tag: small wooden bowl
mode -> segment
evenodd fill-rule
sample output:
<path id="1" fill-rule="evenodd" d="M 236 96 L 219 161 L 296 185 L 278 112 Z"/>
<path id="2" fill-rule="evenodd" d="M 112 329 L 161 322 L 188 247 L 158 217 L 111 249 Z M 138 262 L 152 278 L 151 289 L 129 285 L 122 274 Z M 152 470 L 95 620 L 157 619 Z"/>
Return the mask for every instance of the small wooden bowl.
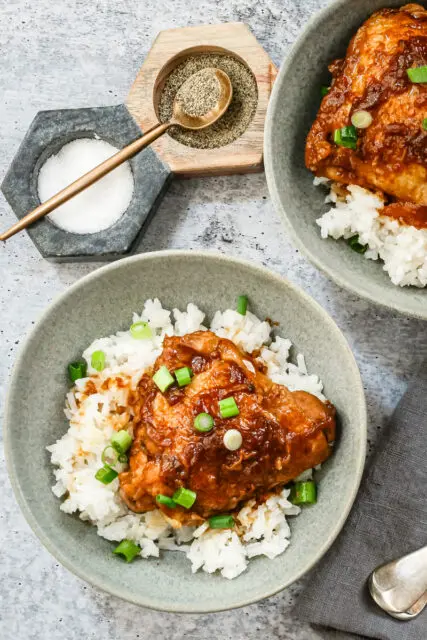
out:
<path id="1" fill-rule="evenodd" d="M 268 102 L 277 71 L 268 55 L 244 23 L 231 23 L 218 25 L 205 25 L 167 30 L 160 32 L 146 58 L 127 97 L 126 104 L 130 112 L 143 131 L 147 131 L 158 122 L 158 110 L 159 99 L 166 79 L 170 72 L 187 57 L 197 54 L 216 53 L 231 55 L 243 62 L 252 72 L 256 80 L 258 91 L 258 101 L 256 111 L 252 120 L 245 132 L 234 142 L 226 146 L 212 149 L 202 149 L 186 146 L 166 134 L 152 145 L 155 150 L 169 166 L 174 174 L 186 177 L 220 175 L 261 171 L 263 167 L 263 148 L 264 126 Z"/>

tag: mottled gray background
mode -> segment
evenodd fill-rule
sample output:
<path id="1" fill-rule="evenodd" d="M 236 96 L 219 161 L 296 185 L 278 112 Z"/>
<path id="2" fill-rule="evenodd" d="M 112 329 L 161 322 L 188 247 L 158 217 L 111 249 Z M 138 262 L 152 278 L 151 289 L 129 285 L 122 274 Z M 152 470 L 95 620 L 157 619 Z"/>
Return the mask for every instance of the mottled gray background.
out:
<path id="1" fill-rule="evenodd" d="M 107 105 L 122 102 L 158 30 L 207 22 L 246 21 L 278 66 L 307 18 L 326 0 L 139 0 L 56 1 L 46 0 L 0 0 L 0 180 L 38 109 Z M 427 354 L 424 323 L 386 312 L 353 296 L 335 286 L 309 264 L 290 243 L 270 203 L 264 174 L 174 182 L 140 245 L 140 252 L 169 248 L 205 248 L 239 256 L 267 265 L 303 287 L 332 315 L 349 340 L 361 369 L 369 407 L 371 447 L 404 389 L 411 372 Z M 296 600 L 301 584 L 259 604 L 238 611 L 212 615 L 171 615 L 137 608 L 95 590 L 64 570 L 41 546 L 22 517 L 12 495 L 1 450 L 0 471 L 0 636 L 1 640 L 64 640 L 148 638 L 250 640 L 261 637 L 295 640 L 337 639 L 344 636 L 303 625 L 289 617 L 290 608 Z M 54 265 L 43 261 L 25 233 L 0 246 L 0 405 L 3 405 L 8 375 L 20 341 L 52 298 L 80 277 L 97 268 L 95 264 Z M 15 221 L 11 210 L 0 195 L 0 229 L 4 229 Z"/>

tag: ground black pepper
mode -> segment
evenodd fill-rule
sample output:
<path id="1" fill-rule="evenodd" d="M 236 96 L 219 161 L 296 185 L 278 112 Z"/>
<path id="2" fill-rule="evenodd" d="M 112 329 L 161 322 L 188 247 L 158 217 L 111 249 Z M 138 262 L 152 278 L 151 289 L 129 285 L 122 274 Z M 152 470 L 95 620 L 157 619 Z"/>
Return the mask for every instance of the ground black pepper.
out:
<path id="1" fill-rule="evenodd" d="M 198 148 L 217 148 L 229 144 L 241 136 L 250 123 L 255 113 L 258 99 L 256 80 L 248 67 L 235 57 L 224 54 L 202 54 L 188 57 L 173 70 L 167 78 L 159 101 L 159 117 L 162 122 L 168 121 L 172 116 L 173 103 L 178 90 L 189 77 L 203 69 L 211 67 L 222 69 L 229 77 L 233 87 L 233 97 L 229 108 L 222 118 L 208 128 L 198 131 L 188 131 L 178 127 L 171 127 L 168 132 L 172 137 L 185 145 Z"/>

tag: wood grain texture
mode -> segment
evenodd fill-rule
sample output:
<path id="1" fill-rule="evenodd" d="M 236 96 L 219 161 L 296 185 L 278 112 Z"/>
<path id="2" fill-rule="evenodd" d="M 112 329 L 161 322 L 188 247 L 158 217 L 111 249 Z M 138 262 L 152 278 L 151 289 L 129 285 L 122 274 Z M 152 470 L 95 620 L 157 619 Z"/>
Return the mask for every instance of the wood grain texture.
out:
<path id="1" fill-rule="evenodd" d="M 277 70 L 266 52 L 245 24 L 239 22 L 215 25 L 205 25 L 167 30 L 160 32 L 153 44 L 131 88 L 126 101 L 128 109 L 143 131 L 149 130 L 158 120 L 156 108 L 164 81 L 170 71 L 189 55 L 197 53 L 231 53 L 241 59 L 252 71 L 256 79 L 258 90 L 258 104 L 252 121 L 241 137 L 227 146 L 213 149 L 196 149 L 184 145 L 167 135 L 153 143 L 153 147 L 175 174 L 183 177 L 221 175 L 255 172 L 263 170 L 263 147 L 264 125 L 268 102 Z"/>

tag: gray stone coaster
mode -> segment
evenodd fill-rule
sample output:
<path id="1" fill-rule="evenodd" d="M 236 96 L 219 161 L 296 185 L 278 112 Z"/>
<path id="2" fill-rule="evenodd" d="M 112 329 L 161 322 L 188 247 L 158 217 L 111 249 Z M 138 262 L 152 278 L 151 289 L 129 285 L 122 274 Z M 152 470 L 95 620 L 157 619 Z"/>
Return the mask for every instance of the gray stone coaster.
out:
<path id="1" fill-rule="evenodd" d="M 122 148 L 141 135 L 141 130 L 124 105 L 105 107 L 42 111 L 36 115 L 15 156 L 1 186 L 2 191 L 19 220 L 39 204 L 37 185 L 39 170 L 49 156 L 58 152 L 63 145 L 77 138 L 93 138 L 97 136 L 118 148 Z M 124 214 L 114 225 L 98 233 L 81 235 L 69 232 L 56 227 L 47 217 L 29 226 L 27 232 L 44 258 L 55 261 L 108 260 L 129 254 L 136 241 L 144 231 L 168 187 L 172 174 L 169 168 L 150 147 L 129 160 L 134 178 L 134 192 L 130 205 Z"/>

